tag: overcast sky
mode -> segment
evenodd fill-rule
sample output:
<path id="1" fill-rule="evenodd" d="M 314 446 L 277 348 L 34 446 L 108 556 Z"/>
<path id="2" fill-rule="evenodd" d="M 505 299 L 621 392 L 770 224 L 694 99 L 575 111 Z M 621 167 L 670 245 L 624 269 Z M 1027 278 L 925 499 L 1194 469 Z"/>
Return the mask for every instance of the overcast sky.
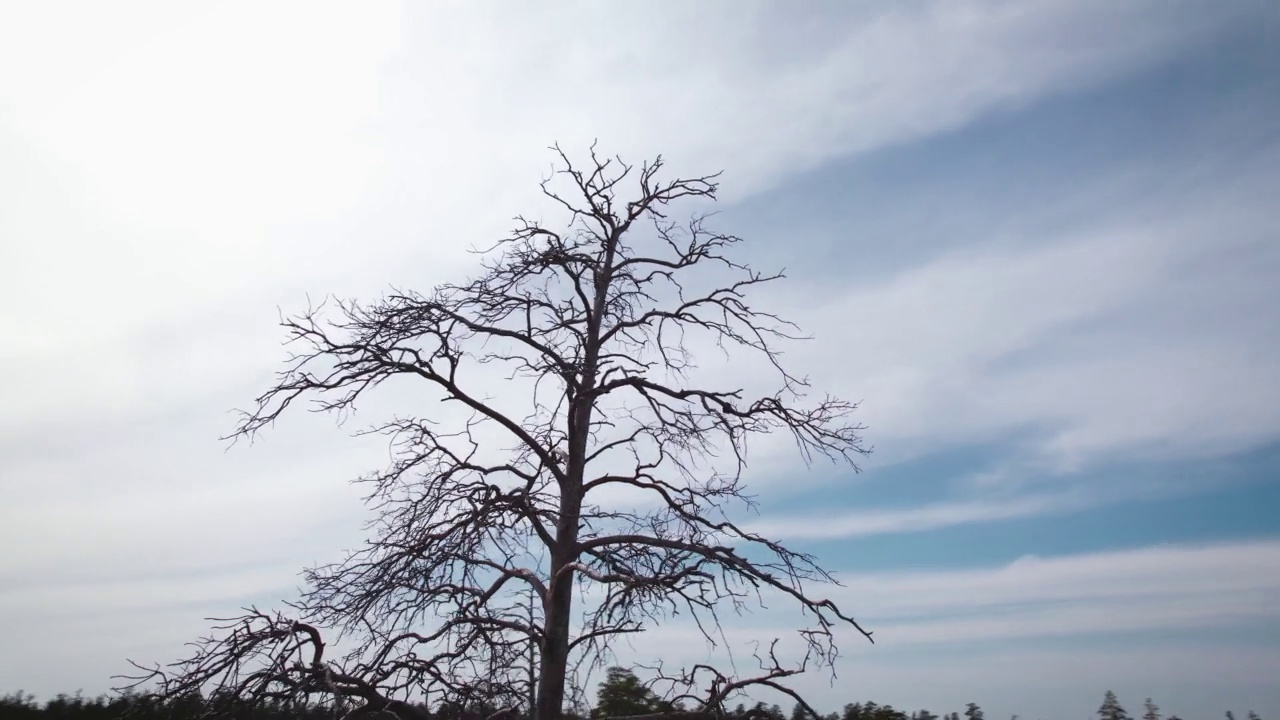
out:
<path id="1" fill-rule="evenodd" d="M 721 227 L 746 237 L 745 256 L 762 269 L 786 265 L 791 279 L 771 299 L 817 338 L 789 355 L 818 385 L 858 401 L 875 453 L 860 476 L 765 462 L 751 476 L 763 506 L 756 525 L 818 554 L 846 583 L 841 596 L 878 638 L 876 647 L 850 641 L 834 687 L 821 676 L 801 682 L 824 711 L 858 699 L 947 713 L 978 701 L 991 717 L 1080 718 L 1094 711 L 1109 688 L 1134 712 L 1146 697 L 1188 719 L 1235 711 L 1280 716 L 1280 236 L 1280 5 L 1263 0 L 1226 3 L 1065 0 L 957 2 L 940 3 L 348 3 L 13 2 L 0 5 L 0 579 L 0 690 L 103 692 L 128 658 L 167 660 L 207 627 L 201 618 L 292 596 L 297 571 L 358 543 L 364 512 L 347 480 L 383 461 L 382 446 L 349 438 L 328 419 L 297 414 L 260 444 L 230 449 L 218 440 L 283 359 L 276 309 L 301 310 L 309 293 L 370 297 L 392 283 L 422 288 L 469 272 L 467 249 L 501 235 L 515 214 L 542 212 L 535 190 L 554 140 L 575 151 L 598 137 L 603 150 L 637 161 L 661 151 L 682 175 L 724 170 Z M 767 633 L 776 619 L 762 614 L 733 626 L 743 639 Z M 672 648 L 660 631 L 635 646 Z"/>

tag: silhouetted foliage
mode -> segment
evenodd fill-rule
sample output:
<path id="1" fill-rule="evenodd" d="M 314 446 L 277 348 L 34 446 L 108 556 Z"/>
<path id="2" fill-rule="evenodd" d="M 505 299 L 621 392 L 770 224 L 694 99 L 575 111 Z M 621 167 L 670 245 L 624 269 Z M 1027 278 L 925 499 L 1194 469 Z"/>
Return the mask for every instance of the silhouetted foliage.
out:
<path id="1" fill-rule="evenodd" d="M 1114 692 L 1107 690 L 1104 696 L 1104 700 L 1097 712 L 1098 717 L 1102 720 L 1130 720 L 1130 717 L 1120 704 Z"/>
<path id="2" fill-rule="evenodd" d="M 596 704 L 589 715 L 593 718 L 614 718 L 668 712 L 674 709 L 671 703 L 664 701 L 647 686 L 629 669 L 615 666 L 608 668 L 605 680 L 598 685 Z"/>

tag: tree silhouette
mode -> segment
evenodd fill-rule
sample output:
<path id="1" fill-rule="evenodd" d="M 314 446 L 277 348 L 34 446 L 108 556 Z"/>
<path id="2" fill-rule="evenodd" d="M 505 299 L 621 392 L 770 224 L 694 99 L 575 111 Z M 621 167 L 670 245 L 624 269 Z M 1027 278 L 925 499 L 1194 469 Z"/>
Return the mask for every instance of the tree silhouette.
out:
<path id="1" fill-rule="evenodd" d="M 648 714 L 671 709 L 630 670 L 615 666 L 608 669 L 605 680 L 598 685 L 597 700 L 592 712 L 593 718 L 614 718 Z"/>
<path id="2" fill-rule="evenodd" d="M 778 343 L 800 337 L 794 325 L 749 303 L 750 292 L 783 276 L 756 272 L 731 256 L 740 238 L 708 230 L 702 214 L 683 224 L 666 219 L 672 202 L 715 199 L 716 176 L 664 180 L 661 157 L 638 169 L 591 152 L 589 166 L 579 169 L 556 147 L 557 168 L 541 188 L 568 220 L 559 228 L 518 217 L 512 234 L 487 251 L 477 278 L 425 293 L 396 289 L 375 302 L 335 301 L 281 321 L 291 342 L 301 347 L 232 435 L 252 439 L 300 402 L 343 417 L 383 386 L 415 387 L 461 413 L 399 416 L 367 430 L 390 438 L 391 465 L 360 480 L 369 487 L 372 540 L 341 563 L 308 570 L 306 589 L 286 614 L 252 610 L 218 625 L 189 658 L 129 679 L 134 683 L 156 682 L 163 698 L 211 687 L 247 702 L 346 698 L 357 714 L 384 711 L 413 716 L 415 697 L 514 712 L 534 698 L 538 720 L 560 718 L 572 675 L 602 665 L 613 640 L 678 612 L 693 619 L 710 640 L 723 605 L 738 610 L 768 594 L 787 600 L 807 617 L 799 654 L 782 657 L 775 640 L 757 651 L 758 669 L 741 676 L 706 665 L 655 671 L 669 700 L 689 701 L 694 712 L 723 714 L 725 701 L 759 684 L 793 695 L 782 680 L 835 658 L 834 629 L 843 624 L 871 637 L 845 611 L 807 588 L 833 579 L 814 559 L 734 523 L 729 513 L 751 506 L 742 481 L 749 440 L 776 432 L 791 436 L 806 463 L 816 456 L 849 463 L 865 452 L 858 427 L 847 419 L 856 405 L 831 397 L 806 402 L 807 382 L 783 369 Z M 762 391 L 694 383 L 697 365 L 707 349 L 736 360 L 755 355 L 772 371 L 772 386 Z M 348 645 L 340 655 L 328 642 L 335 631 Z M 486 370 L 507 380 L 498 387 L 481 379 Z M 520 586 L 540 600 L 529 613 Z M 634 182 L 634 194 L 621 197 L 624 182 Z"/>
<path id="3" fill-rule="evenodd" d="M 1129 716 L 1119 703 L 1117 697 L 1113 691 L 1107 690 L 1104 696 L 1104 700 L 1097 713 L 1101 720 L 1129 720 Z"/>

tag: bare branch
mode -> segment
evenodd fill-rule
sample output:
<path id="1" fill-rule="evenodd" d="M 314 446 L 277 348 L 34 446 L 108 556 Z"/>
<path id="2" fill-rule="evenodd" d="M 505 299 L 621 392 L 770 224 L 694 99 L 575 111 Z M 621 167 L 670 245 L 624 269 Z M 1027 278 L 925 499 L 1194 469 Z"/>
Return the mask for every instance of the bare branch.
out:
<path id="1" fill-rule="evenodd" d="M 360 432 L 386 436 L 392 454 L 388 466 L 361 478 L 372 515 L 369 541 L 339 562 L 311 569 L 289 616 L 253 611 L 217 625 L 190 658 L 125 679 L 169 697 L 207 690 L 248 703 L 317 698 L 353 704 L 347 717 L 380 712 L 417 720 L 427 700 L 472 708 L 490 720 L 510 720 L 525 710 L 542 720 L 558 720 L 570 673 L 599 666 L 617 639 L 679 614 L 716 643 L 722 610 L 749 611 L 765 591 L 785 597 L 813 626 L 797 630 L 805 651 L 788 665 L 776 656 L 776 643 L 757 655 L 760 672 L 737 678 L 705 665 L 656 676 L 687 709 L 643 718 L 723 717 L 727 698 L 759 686 L 803 700 L 785 685 L 786 678 L 836 661 L 835 628 L 850 627 L 871 638 L 852 616 L 807 586 L 835 582 L 814 558 L 734 524 L 731 513 L 754 505 L 744 486 L 749 440 L 775 434 L 790 436 L 806 463 L 820 456 L 850 466 L 865 453 L 853 403 L 830 397 L 807 401 L 808 381 L 786 371 L 781 345 L 803 338 L 795 324 L 752 305 L 752 293 L 784 275 L 756 272 L 732 257 L 741 238 L 707 229 L 707 214 L 680 225 L 667 219 L 675 203 L 716 199 L 717 175 L 668 179 L 661 156 L 638 167 L 597 155 L 593 145 L 585 164 L 576 165 L 560 147 L 551 148 L 559 163 L 541 190 L 566 221 L 554 228 L 519 216 L 511 233 L 484 252 L 475 278 L 422 293 L 397 288 L 372 303 L 332 300 L 280 321 L 296 352 L 230 436 L 252 439 L 298 403 L 345 418 L 364 400 L 392 385 L 421 388 L 444 402 L 440 414 L 385 419 Z M 705 352 L 718 349 L 732 360 L 752 354 L 773 370 L 766 391 L 697 385 L 690 380 Z M 577 590 L 590 599 L 574 606 Z"/>

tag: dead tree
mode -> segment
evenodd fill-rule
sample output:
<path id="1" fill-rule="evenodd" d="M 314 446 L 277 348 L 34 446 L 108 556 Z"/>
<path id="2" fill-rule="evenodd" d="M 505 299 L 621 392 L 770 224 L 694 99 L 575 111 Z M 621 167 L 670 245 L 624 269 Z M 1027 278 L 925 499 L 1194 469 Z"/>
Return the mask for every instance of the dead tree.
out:
<path id="1" fill-rule="evenodd" d="M 664 180 L 661 157 L 638 169 L 592 153 L 581 170 L 556 146 L 557 167 L 541 188 L 565 219 L 557 230 L 518 216 L 513 233 L 485 252 L 476 279 L 422 293 L 394 290 L 372 304 L 337 300 L 281 322 L 297 352 L 231 437 L 252 438 L 300 401 L 344 415 L 386 383 L 424 388 L 447 404 L 435 417 L 401 416 L 369 429 L 389 436 L 393 462 L 367 477 L 371 541 L 339 563 L 309 570 L 304 594 L 283 615 L 252 611 L 224 623 L 185 660 L 131 678 L 170 696 L 210 689 L 242 701 L 336 700 L 356 713 L 417 714 L 413 701 L 447 702 L 514 714 L 534 700 L 538 720 L 559 719 L 569 678 L 607 657 L 613 640 L 676 613 L 695 621 L 708 640 L 715 640 L 719 611 L 746 607 L 766 594 L 781 596 L 808 618 L 798 632 L 804 649 L 784 663 L 771 649 L 759 653 L 760 670 L 736 677 L 706 665 L 658 674 L 688 714 L 719 716 L 727 699 L 756 684 L 786 691 L 781 679 L 834 659 L 839 625 L 870 635 L 833 602 L 812 594 L 807 584 L 835 581 L 813 558 L 756 533 L 730 517 L 753 504 L 742 483 L 749 439 L 773 433 L 790 434 L 806 464 L 818 456 L 850 464 L 866 450 L 850 414 L 857 406 L 835 398 L 806 399 L 808 383 L 784 370 L 778 344 L 800 337 L 794 324 L 750 304 L 750 291 L 783 276 L 754 271 L 731 255 L 740 238 L 709 230 L 703 214 L 681 224 L 667 219 L 673 202 L 715 200 L 718 176 Z M 766 362 L 773 377 L 764 393 L 695 380 L 698 359 L 718 349 L 731 359 L 750 354 Z M 496 367 L 505 373 L 499 397 L 480 377 Z M 328 647 L 322 633 L 335 633 L 340 650 Z"/>

